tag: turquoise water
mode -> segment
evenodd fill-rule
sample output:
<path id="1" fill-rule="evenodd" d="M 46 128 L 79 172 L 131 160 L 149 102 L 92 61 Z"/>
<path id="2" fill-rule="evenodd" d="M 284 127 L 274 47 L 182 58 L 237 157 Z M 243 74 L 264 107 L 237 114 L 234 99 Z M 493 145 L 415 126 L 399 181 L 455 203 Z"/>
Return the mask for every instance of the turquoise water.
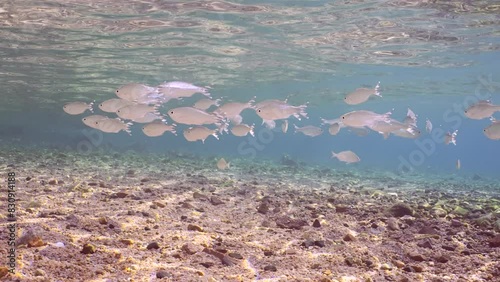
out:
<path id="1" fill-rule="evenodd" d="M 97 151 L 184 152 L 228 158 L 267 159 L 279 160 L 283 154 L 308 164 L 342 167 L 346 165 L 330 158 L 330 151 L 352 150 L 360 156 L 361 162 L 351 166 L 355 168 L 374 168 L 402 173 L 415 172 L 471 178 L 475 175 L 498 178 L 500 163 L 500 141 L 488 140 L 481 131 L 491 123 L 487 120 L 469 120 L 462 115 L 464 107 L 481 99 L 489 99 L 500 105 L 500 58 L 499 7 L 496 1 L 455 1 L 434 3 L 423 1 L 272 1 L 239 1 L 227 2 L 193 1 L 184 2 L 132 1 L 126 5 L 103 1 L 15 1 L 0 6 L 0 80 L 1 86 L 0 141 L 13 146 L 48 147 L 60 150 L 76 150 L 83 154 Z M 290 117 L 290 132 L 270 131 L 261 126 L 261 119 L 250 109 L 243 113 L 245 123 L 256 123 L 256 139 L 223 135 L 219 141 L 210 138 L 204 144 L 187 142 L 181 135 L 183 127 L 179 125 L 177 138 L 169 134 L 156 138 L 145 137 L 138 124 L 132 127 L 132 137 L 125 133 L 107 134 L 86 127 L 80 120 L 85 115 L 71 116 L 63 112 L 62 105 L 74 101 L 103 101 L 114 97 L 114 91 L 122 85 L 132 82 L 154 85 L 173 80 L 185 81 L 201 86 L 210 85 L 213 98 L 244 102 L 255 96 L 257 101 L 288 98 L 293 106 L 309 102 L 307 111 L 310 118 L 300 121 Z M 335 137 L 326 133 L 314 138 L 293 133 L 293 125 L 320 125 L 320 118 L 333 119 L 349 111 L 365 109 L 383 113 L 394 109 L 393 117 L 402 121 L 409 106 L 418 116 L 418 126 L 424 133 L 416 140 L 393 137 L 386 140 L 374 132 L 363 138 L 343 130 Z M 349 106 L 342 101 L 344 96 L 358 87 L 372 87 L 380 80 L 383 98 L 376 97 L 361 105 Z M 457 146 L 447 145 L 425 133 L 425 118 L 445 132 L 458 129 Z M 161 110 L 194 103 L 201 95 L 178 102 L 168 102 Z M 461 162 L 461 170 L 455 169 L 458 158 Z"/>

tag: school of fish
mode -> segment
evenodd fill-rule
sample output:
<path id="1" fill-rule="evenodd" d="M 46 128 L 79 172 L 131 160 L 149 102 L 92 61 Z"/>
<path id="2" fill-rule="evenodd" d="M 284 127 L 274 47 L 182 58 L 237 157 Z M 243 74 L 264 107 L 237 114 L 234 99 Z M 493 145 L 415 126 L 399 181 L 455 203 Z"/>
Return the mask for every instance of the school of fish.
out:
<path id="1" fill-rule="evenodd" d="M 137 83 L 126 84 L 115 90 L 116 97 L 99 103 L 98 108 L 105 113 L 114 113 L 117 117 L 94 114 L 94 101 L 88 103 L 80 101 L 71 102 L 64 105 L 62 110 L 71 115 L 80 115 L 88 111 L 93 114 L 82 118 L 82 122 L 89 127 L 108 133 L 118 133 L 123 131 L 131 135 L 130 127 L 135 123 L 143 123 L 142 130 L 145 135 L 151 137 L 161 136 L 166 132 L 176 135 L 177 124 L 186 125 L 182 133 L 186 140 L 191 142 L 200 141 L 204 143 L 207 138 L 212 136 L 218 140 L 220 135 L 225 133 L 240 137 L 249 135 L 254 136 L 255 124 L 243 124 L 242 112 L 248 109 L 253 110 L 262 120 L 262 124 L 271 129 L 276 128 L 276 121 L 280 121 L 282 132 L 287 134 L 290 117 L 299 120 L 308 117 L 306 112 L 307 104 L 295 106 L 290 104 L 285 100 L 268 99 L 255 103 L 256 96 L 246 102 L 229 102 L 223 103 L 222 99 L 212 99 L 209 86 L 201 87 L 185 82 L 173 81 L 163 83 L 155 87 Z M 403 122 L 392 118 L 392 111 L 378 113 L 366 110 L 359 110 L 348 112 L 335 119 L 321 119 L 321 125 L 328 127 L 327 131 L 331 135 L 337 135 L 342 128 L 361 136 L 366 136 L 370 130 L 379 133 L 386 139 L 391 135 L 412 139 L 420 137 L 422 132 L 417 126 L 417 115 L 409 108 Z M 485 136 L 493 140 L 500 140 L 500 121 L 494 119 L 493 115 L 500 110 L 500 105 L 495 105 L 490 101 L 478 101 L 463 112 L 467 118 L 478 120 L 490 118 L 492 124 L 482 130 Z M 373 97 L 382 98 L 379 81 L 374 88 L 358 88 L 344 97 L 344 102 L 349 105 L 358 105 L 366 102 Z M 170 108 L 163 115 L 159 109 L 169 101 L 191 97 L 196 94 L 204 95 L 194 105 Z M 295 133 L 300 133 L 310 137 L 321 136 L 325 132 L 321 127 L 310 125 L 299 127 L 294 124 Z M 345 163 L 355 163 L 361 160 L 354 152 L 347 150 L 336 153 L 332 151 L 331 157 Z M 457 130 L 445 134 L 443 144 L 456 144 Z M 432 132 L 433 126 L 430 120 L 426 118 L 425 129 L 428 135 Z M 219 169 L 227 169 L 229 165 L 223 158 L 217 165 Z M 167 118 L 171 119 L 173 123 L 168 123 Z"/>

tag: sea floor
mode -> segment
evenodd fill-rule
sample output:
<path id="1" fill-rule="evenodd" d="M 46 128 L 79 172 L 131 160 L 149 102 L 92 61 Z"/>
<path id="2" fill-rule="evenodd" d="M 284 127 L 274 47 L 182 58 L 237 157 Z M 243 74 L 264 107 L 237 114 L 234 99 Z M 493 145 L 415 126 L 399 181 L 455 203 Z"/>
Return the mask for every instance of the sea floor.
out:
<path id="1" fill-rule="evenodd" d="M 358 171 L 352 166 L 339 169 L 309 166 L 287 160 L 267 161 L 232 159 L 230 169 L 221 171 L 216 168 L 216 159 L 177 154 L 153 155 L 126 153 L 81 155 L 71 151 L 4 148 L 0 154 L 1 187 L 0 243 L 0 280 L 7 281 L 500 281 L 500 186 L 498 182 L 479 179 L 467 181 L 454 179 L 447 176 L 430 178 L 424 175 L 399 176 L 390 172 L 374 171 Z M 16 274 L 6 274 L 8 267 L 7 172 L 16 172 Z"/>

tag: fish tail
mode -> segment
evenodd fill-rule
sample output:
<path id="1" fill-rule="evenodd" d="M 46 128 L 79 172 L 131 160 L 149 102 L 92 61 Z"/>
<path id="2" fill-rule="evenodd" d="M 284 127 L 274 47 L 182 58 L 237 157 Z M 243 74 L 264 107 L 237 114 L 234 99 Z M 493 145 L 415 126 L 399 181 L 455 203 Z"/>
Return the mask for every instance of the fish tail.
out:
<path id="1" fill-rule="evenodd" d="M 327 120 L 321 117 L 320 116 L 321 124 L 321 125 L 325 125 Z"/>
<path id="2" fill-rule="evenodd" d="M 331 151 L 331 158 L 336 158 L 337 156 L 337 154 L 333 151 Z"/>
<path id="3" fill-rule="evenodd" d="M 255 102 L 256 96 L 253 96 L 253 98 L 247 102 L 248 107 L 250 108 L 254 108 L 253 102 L 254 104 Z"/>
<path id="4" fill-rule="evenodd" d="M 293 133 L 297 133 L 299 128 L 298 126 L 294 124 L 294 125 L 295 132 Z"/>
<path id="5" fill-rule="evenodd" d="M 214 105 L 217 107 L 220 107 L 220 101 L 221 103 L 222 99 L 217 99 L 214 101 Z"/>
<path id="6" fill-rule="evenodd" d="M 95 102 L 96 102 L 94 99 L 93 101 L 89 103 L 88 108 L 92 114 L 93 113 L 94 113 L 93 107 Z"/>

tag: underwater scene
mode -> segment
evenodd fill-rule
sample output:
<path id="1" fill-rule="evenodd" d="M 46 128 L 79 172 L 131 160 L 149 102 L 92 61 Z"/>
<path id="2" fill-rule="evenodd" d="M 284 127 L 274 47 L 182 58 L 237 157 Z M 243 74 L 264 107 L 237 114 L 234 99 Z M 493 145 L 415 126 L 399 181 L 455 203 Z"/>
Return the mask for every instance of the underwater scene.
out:
<path id="1" fill-rule="evenodd" d="M 278 281 L 349 282 L 414 281 L 437 282 L 500 281 L 500 5 L 498 1 L 379 0 L 309 1 L 243 0 L 225 1 L 93 0 L 24 0 L 0 2 L 0 258 L 0 281 L 209 281 Z"/>

